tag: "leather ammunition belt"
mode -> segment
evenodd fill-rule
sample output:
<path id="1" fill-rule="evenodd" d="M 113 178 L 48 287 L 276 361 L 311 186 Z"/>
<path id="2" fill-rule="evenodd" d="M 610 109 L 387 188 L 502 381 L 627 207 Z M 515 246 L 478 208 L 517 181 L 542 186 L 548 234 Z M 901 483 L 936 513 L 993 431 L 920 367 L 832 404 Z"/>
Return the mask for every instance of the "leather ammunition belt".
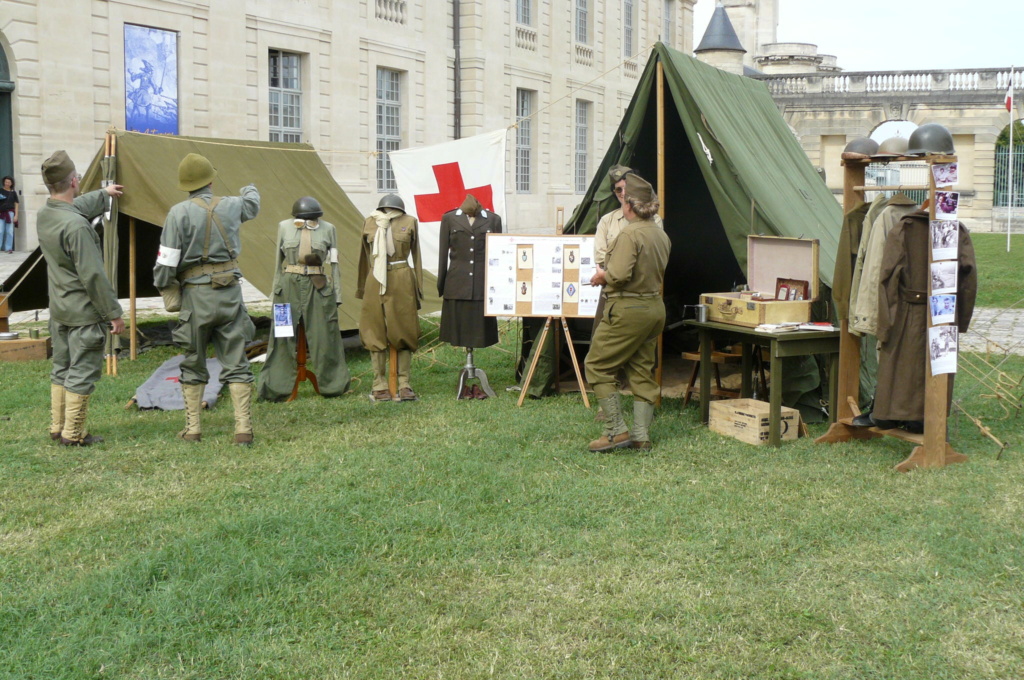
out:
<path id="1" fill-rule="evenodd" d="M 928 292 L 907 289 L 900 292 L 900 297 L 903 302 L 910 304 L 925 304 L 928 297 Z"/>
<path id="2" fill-rule="evenodd" d="M 397 269 L 406 268 L 409 266 L 407 261 L 403 260 L 404 261 L 389 262 L 387 267 L 388 271 Z"/>
<path id="3" fill-rule="evenodd" d="M 288 273 L 306 275 L 324 275 L 324 267 L 320 266 L 296 265 L 283 264 L 282 267 L 282 273 Z"/>
<path id="4" fill-rule="evenodd" d="M 228 261 L 219 263 L 212 263 L 195 265 L 187 269 L 178 276 L 179 281 L 184 281 L 188 279 L 204 275 L 209 275 L 234 270 L 239 268 L 237 260 L 232 259 Z"/>
<path id="5" fill-rule="evenodd" d="M 620 292 L 613 292 L 605 294 L 607 298 L 615 298 L 619 297 L 634 298 L 662 297 L 660 292 L 641 293 L 625 291 Z"/>

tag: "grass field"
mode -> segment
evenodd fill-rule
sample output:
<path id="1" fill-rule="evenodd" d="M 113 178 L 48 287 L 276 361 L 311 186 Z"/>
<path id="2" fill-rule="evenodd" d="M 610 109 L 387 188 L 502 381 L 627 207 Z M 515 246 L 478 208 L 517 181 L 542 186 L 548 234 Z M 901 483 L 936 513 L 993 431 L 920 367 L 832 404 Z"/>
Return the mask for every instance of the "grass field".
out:
<path id="1" fill-rule="evenodd" d="M 296 403 L 255 405 L 257 444 L 246 451 L 230 444 L 232 418 L 227 400 L 204 416 L 204 442 L 194 446 L 175 440 L 183 415 L 123 409 L 137 385 L 174 352 L 164 347 L 120 363 L 120 377 L 103 379 L 91 406 L 90 426 L 108 442 L 90 449 L 62 450 L 48 441 L 48 363 L 0 364 L 0 437 L 0 678 L 296 678 L 1011 678 L 1024 666 L 1022 427 L 965 379 L 957 394 L 1011 446 L 998 461 L 994 445 L 961 415 L 949 421 L 952 445 L 971 457 L 967 464 L 905 475 L 891 471 L 911 450 L 895 439 L 822 446 L 807 438 L 774 449 L 747 446 L 702 428 L 695 404 L 680 413 L 678 400 L 666 399 L 651 430 L 657 448 L 639 455 L 585 454 L 586 442 L 600 432 L 578 394 L 514 404 L 512 355 L 492 348 L 476 354 L 500 394 L 496 400 L 456 402 L 453 389 L 464 356 L 450 347 L 416 355 L 413 368 L 419 403 L 370 405 L 367 353 L 349 353 L 355 392 L 333 401 L 316 398 L 307 384 Z"/>
<path id="2" fill-rule="evenodd" d="M 1007 252 L 1007 240 L 1005 234 L 980 233 L 971 235 L 979 267 L 979 288 L 977 304 L 983 307 L 996 307 L 1003 308 L 1024 306 L 1024 240 L 1024 234 L 1011 235 L 1010 252 Z"/>

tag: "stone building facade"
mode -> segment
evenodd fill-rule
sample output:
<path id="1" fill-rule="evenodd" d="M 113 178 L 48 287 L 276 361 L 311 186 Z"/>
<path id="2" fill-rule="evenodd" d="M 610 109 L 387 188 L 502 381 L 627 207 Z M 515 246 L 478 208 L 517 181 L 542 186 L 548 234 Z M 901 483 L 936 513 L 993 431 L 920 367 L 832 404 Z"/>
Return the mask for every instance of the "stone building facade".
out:
<path id="1" fill-rule="evenodd" d="M 334 177 L 360 210 L 369 212 L 389 187 L 387 169 L 376 149 L 429 145 L 471 135 L 508 127 L 522 114 L 530 115 L 529 138 L 509 130 L 506 222 L 514 231 L 543 232 L 554 228 L 556 208 L 574 209 L 610 142 L 645 63 L 649 46 L 659 39 L 688 54 L 692 49 L 692 0 L 3 0 L 0 22 L 0 170 L 10 169 L 22 188 L 27 227 L 19 235 L 19 250 L 35 247 L 34 214 L 47 197 L 39 176 L 39 162 L 55 149 L 65 148 L 83 169 L 96 152 L 108 127 L 126 127 L 125 25 L 173 31 L 177 38 L 178 134 L 248 140 L 295 139 L 315 145 Z M 298 115 L 271 119 L 272 104 Z M 271 88 L 271 79 L 284 64 L 287 78 Z M 460 18 L 457 51 L 452 19 L 457 8 Z M 516 144 L 529 145 L 529 154 L 516 154 Z M 143 66 L 128 63 L 129 75 Z M 6 110 L 10 129 L 2 126 Z"/>

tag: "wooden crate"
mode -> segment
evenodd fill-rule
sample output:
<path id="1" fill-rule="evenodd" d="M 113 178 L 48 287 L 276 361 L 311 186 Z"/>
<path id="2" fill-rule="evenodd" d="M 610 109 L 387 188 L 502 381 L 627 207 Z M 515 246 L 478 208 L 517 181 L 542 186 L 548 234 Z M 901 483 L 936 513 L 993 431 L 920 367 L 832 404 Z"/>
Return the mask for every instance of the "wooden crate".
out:
<path id="1" fill-rule="evenodd" d="M 811 303 L 819 297 L 818 259 L 819 241 L 814 239 L 750 235 L 747 242 L 748 265 L 747 270 L 749 291 L 729 293 L 706 293 L 701 296 L 701 303 L 709 306 L 708 320 L 754 328 L 762 324 L 775 324 L 791 322 L 806 322 L 811 320 Z M 777 279 L 793 279 L 807 281 L 810 289 L 808 299 L 800 301 L 774 300 Z"/>
<path id="2" fill-rule="evenodd" d="M 52 355 L 51 339 L 49 337 L 36 339 L 31 338 L 0 341 L 0 361 L 22 361 L 45 360 Z"/>
<path id="3" fill-rule="evenodd" d="M 710 403 L 710 411 L 709 428 L 717 433 L 733 437 L 750 444 L 758 445 L 767 444 L 769 437 L 769 403 L 752 399 L 716 400 Z M 800 415 L 798 410 L 782 406 L 780 428 L 782 440 L 795 440 L 798 436 L 800 421 Z"/>

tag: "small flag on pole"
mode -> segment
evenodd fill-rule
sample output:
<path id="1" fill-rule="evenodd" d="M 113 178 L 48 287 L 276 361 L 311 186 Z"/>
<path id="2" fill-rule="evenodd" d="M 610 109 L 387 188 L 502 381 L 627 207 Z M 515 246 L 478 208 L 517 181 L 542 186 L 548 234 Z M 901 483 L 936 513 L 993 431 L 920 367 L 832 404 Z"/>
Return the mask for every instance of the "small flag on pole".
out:
<path id="1" fill-rule="evenodd" d="M 1013 82 L 1011 77 L 1005 97 L 1005 105 L 1008 112 L 1012 112 L 1013 106 Z"/>

